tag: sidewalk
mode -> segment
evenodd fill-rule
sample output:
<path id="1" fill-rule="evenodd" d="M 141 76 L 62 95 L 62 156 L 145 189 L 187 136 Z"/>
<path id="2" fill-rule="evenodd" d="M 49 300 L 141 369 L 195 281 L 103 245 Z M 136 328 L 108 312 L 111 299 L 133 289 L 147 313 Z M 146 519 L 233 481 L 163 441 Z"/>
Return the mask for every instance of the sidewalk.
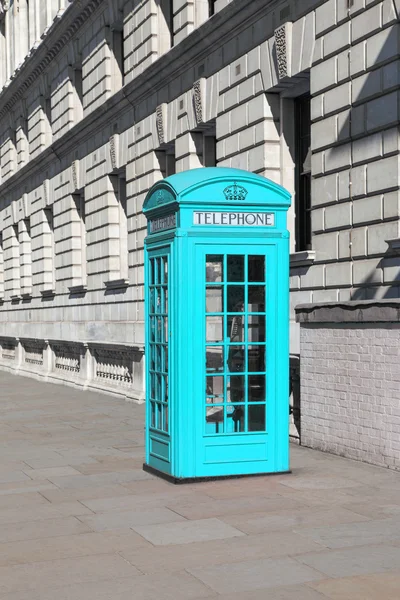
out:
<path id="1" fill-rule="evenodd" d="M 292 475 L 234 480 L 175 486 L 143 472 L 143 407 L 110 397 L 37 382 L 0 372 L 0 600 L 194 600 L 211 597 L 223 600 L 400 600 L 400 474 L 294 446 L 291 450 Z"/>

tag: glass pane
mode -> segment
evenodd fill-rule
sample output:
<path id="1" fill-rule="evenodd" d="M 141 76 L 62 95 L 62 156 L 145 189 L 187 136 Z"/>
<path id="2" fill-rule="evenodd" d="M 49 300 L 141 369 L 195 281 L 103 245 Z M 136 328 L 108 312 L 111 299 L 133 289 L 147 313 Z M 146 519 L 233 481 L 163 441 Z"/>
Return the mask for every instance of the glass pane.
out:
<path id="1" fill-rule="evenodd" d="M 162 312 L 161 308 L 161 289 L 160 287 L 156 287 L 155 289 L 154 287 L 155 301 L 155 306 L 154 311 L 156 314 L 160 314 L 158 313 Z"/>
<path id="2" fill-rule="evenodd" d="M 168 259 L 167 257 L 163 257 L 162 260 L 162 283 L 167 284 L 168 282 Z"/>
<path id="3" fill-rule="evenodd" d="M 227 308 L 228 312 L 242 312 L 244 308 L 244 286 L 240 285 L 227 285 Z"/>
<path id="4" fill-rule="evenodd" d="M 248 318 L 248 342 L 265 342 L 265 316 L 249 315 Z"/>
<path id="5" fill-rule="evenodd" d="M 155 272 L 154 259 L 150 259 L 150 270 L 149 274 L 150 276 L 150 280 L 149 285 L 153 285 L 155 281 Z"/>
<path id="6" fill-rule="evenodd" d="M 160 282 L 160 260 L 161 259 L 157 258 L 155 260 L 155 283 L 157 286 Z"/>
<path id="7" fill-rule="evenodd" d="M 163 338 L 164 343 L 168 343 L 169 339 L 168 324 L 168 319 L 166 316 L 164 319 L 164 331 L 163 335 L 164 339 Z"/>
<path id="8" fill-rule="evenodd" d="M 156 404 L 156 425 L 157 429 L 162 429 L 162 408 L 161 404 Z"/>
<path id="9" fill-rule="evenodd" d="M 153 401 L 155 398 L 155 377 L 154 373 L 151 373 L 150 376 L 150 397 Z"/>
<path id="10" fill-rule="evenodd" d="M 210 317 L 206 317 L 206 338 L 207 342 L 223 342 L 223 317 L 215 316 Z"/>
<path id="11" fill-rule="evenodd" d="M 248 372 L 265 372 L 265 354 L 266 346 L 248 346 Z"/>
<path id="12" fill-rule="evenodd" d="M 265 312 L 265 286 L 263 285 L 261 286 L 249 286 L 248 291 L 248 312 Z"/>
<path id="13" fill-rule="evenodd" d="M 265 256 L 248 256 L 248 282 L 265 282 Z"/>
<path id="14" fill-rule="evenodd" d="M 206 292 L 206 311 L 210 313 L 211 312 L 215 313 L 218 312 L 223 312 L 223 287 L 215 286 L 211 287 L 207 287 Z"/>
<path id="15" fill-rule="evenodd" d="M 215 347 L 208 347 L 206 351 L 206 368 L 208 372 L 214 372 L 223 371 L 224 367 L 223 362 L 223 346 L 219 346 Z"/>
<path id="16" fill-rule="evenodd" d="M 168 432 L 168 407 L 166 406 L 163 407 L 164 420 L 163 424 L 163 428 L 165 432 Z"/>
<path id="17" fill-rule="evenodd" d="M 228 370 L 233 373 L 238 372 L 245 372 L 245 346 L 229 346 L 228 357 Z"/>
<path id="18" fill-rule="evenodd" d="M 228 255 L 227 259 L 228 281 L 231 282 L 244 282 L 245 280 L 244 259 L 244 255 Z"/>
<path id="19" fill-rule="evenodd" d="M 224 376 L 217 376 L 213 377 L 209 375 L 206 379 L 206 389 L 207 401 L 212 399 L 215 403 L 219 403 L 224 401 Z"/>
<path id="20" fill-rule="evenodd" d="M 164 399 L 167 404 L 169 399 L 168 388 L 168 376 L 165 376 L 164 381 L 164 385 L 165 395 Z"/>
<path id="21" fill-rule="evenodd" d="M 164 311 L 167 315 L 168 313 L 168 289 L 166 286 L 164 289 Z"/>
<path id="22" fill-rule="evenodd" d="M 165 348 L 165 358 L 164 371 L 167 372 L 168 372 L 168 366 L 169 368 L 168 361 L 168 345 L 166 345 Z"/>
<path id="23" fill-rule="evenodd" d="M 150 317 L 150 342 L 154 342 L 155 340 L 155 329 L 156 325 L 155 324 L 155 317 Z"/>
<path id="24" fill-rule="evenodd" d="M 248 378 L 248 402 L 265 402 L 266 397 L 265 396 L 265 383 L 266 383 L 264 375 L 250 375 Z"/>
<path id="25" fill-rule="evenodd" d="M 206 410 L 206 421 L 207 423 L 214 422 L 223 422 L 224 416 L 223 409 L 224 411 L 223 406 L 212 406 L 207 405 Z"/>
<path id="26" fill-rule="evenodd" d="M 150 313 L 154 313 L 155 307 L 155 292 L 154 288 L 150 288 L 149 293 L 150 307 L 149 311 Z"/>
<path id="27" fill-rule="evenodd" d="M 244 386 L 245 376 L 232 376 L 229 378 L 228 389 L 228 397 L 227 401 L 233 403 L 244 402 L 245 398 L 245 390 Z"/>
<path id="28" fill-rule="evenodd" d="M 228 316 L 227 321 L 227 336 L 231 342 L 240 342 L 244 341 L 244 317 L 241 315 L 237 315 L 235 316 Z"/>
<path id="29" fill-rule="evenodd" d="M 223 281 L 223 255 L 206 255 L 206 282 L 219 282 Z"/>
<path id="30" fill-rule="evenodd" d="M 231 417 L 234 423 L 234 432 L 240 432 L 244 431 L 244 416 L 245 406 L 243 405 L 238 405 L 236 406 L 235 406 L 233 411 Z"/>
<path id="31" fill-rule="evenodd" d="M 156 416 L 155 406 L 154 402 L 151 402 L 151 427 L 155 427 L 156 425 Z"/>
<path id="32" fill-rule="evenodd" d="M 150 347 L 150 370 L 155 370 L 155 348 L 154 344 L 151 344 Z"/>
<path id="33" fill-rule="evenodd" d="M 248 432 L 255 431 L 265 431 L 266 427 L 266 421 L 265 417 L 266 409 L 265 404 L 260 404 L 256 405 L 250 405 L 247 407 L 248 411 Z"/>

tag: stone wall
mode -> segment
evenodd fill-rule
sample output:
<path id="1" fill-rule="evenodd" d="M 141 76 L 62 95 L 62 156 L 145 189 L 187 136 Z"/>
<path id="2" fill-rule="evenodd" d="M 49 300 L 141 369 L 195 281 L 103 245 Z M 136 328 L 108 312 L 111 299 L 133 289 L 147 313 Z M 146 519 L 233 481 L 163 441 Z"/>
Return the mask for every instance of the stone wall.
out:
<path id="1" fill-rule="evenodd" d="M 301 443 L 306 446 L 393 469 L 400 469 L 400 301 L 372 301 L 324 304 L 301 305 L 296 308 L 297 319 L 300 324 L 301 366 Z"/>
<path id="2" fill-rule="evenodd" d="M 111 343 L 88 343 L 58 340 L 52 340 L 6 337 L 0 337 L 0 369 L 13 373 L 55 383 L 60 383 L 79 388 L 99 391 L 137 402 L 144 402 L 144 355 L 142 347 L 125 346 Z"/>

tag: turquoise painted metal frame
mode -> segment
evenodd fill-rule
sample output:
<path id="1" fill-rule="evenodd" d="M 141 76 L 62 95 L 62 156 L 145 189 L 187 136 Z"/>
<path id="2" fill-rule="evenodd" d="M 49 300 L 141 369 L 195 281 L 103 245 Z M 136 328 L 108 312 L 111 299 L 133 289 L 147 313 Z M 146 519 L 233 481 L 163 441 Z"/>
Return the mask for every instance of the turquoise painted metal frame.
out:
<path id="1" fill-rule="evenodd" d="M 289 234 L 286 227 L 287 211 L 290 205 L 290 194 L 280 186 L 258 175 L 234 169 L 222 168 L 202 168 L 174 175 L 155 184 L 146 197 L 143 210 L 148 220 L 148 234 L 145 241 L 145 309 L 146 361 L 146 467 L 179 481 L 211 477 L 220 477 L 285 472 L 289 470 L 288 402 L 289 324 Z M 266 323 L 265 354 L 267 426 L 262 431 L 246 431 L 250 412 L 249 391 L 245 389 L 245 402 L 234 406 L 234 413 L 245 412 L 242 431 L 230 420 L 226 382 L 232 376 L 225 364 L 231 342 L 225 335 L 217 350 L 222 346 L 224 387 L 223 418 L 219 423 L 224 433 L 206 424 L 206 350 L 214 344 L 206 341 L 206 288 L 213 285 L 206 282 L 206 256 L 223 256 L 225 261 L 243 256 L 264 257 L 266 267 L 265 282 L 266 296 L 265 311 Z M 168 260 L 168 282 L 157 286 L 154 282 L 154 268 Z M 159 313 L 154 309 L 156 296 L 162 297 L 164 285 L 168 286 L 168 319 L 167 326 L 161 299 Z M 160 428 L 154 419 L 154 408 L 166 406 L 168 425 Z M 157 334 L 162 328 L 165 339 L 160 350 L 155 350 Z M 243 285 L 246 295 L 254 284 L 248 281 L 246 268 Z M 226 303 L 220 319 L 227 325 L 229 316 Z M 246 357 L 250 355 L 253 343 L 248 342 L 242 346 Z M 248 316 L 247 294 L 243 310 L 244 323 Z M 233 223 L 244 218 L 247 213 L 248 226 Z M 249 382 L 253 372 L 247 370 L 243 381 Z M 253 215 L 258 215 L 259 225 L 252 225 Z M 166 359 L 163 354 L 166 340 L 168 344 Z M 225 281 L 222 285 L 225 291 L 231 283 Z M 161 408 L 162 418 L 165 426 L 165 410 Z M 164 369 L 167 359 L 168 375 Z M 164 396 L 169 389 L 167 402 Z"/>

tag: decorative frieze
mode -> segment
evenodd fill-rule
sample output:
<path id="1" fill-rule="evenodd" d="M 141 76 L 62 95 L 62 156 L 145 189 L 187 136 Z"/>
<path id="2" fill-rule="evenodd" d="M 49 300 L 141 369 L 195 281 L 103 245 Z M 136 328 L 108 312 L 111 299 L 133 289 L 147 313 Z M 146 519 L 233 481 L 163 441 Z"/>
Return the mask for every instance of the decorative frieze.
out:
<path id="1" fill-rule="evenodd" d="M 111 167 L 113 171 L 118 169 L 120 165 L 119 164 L 119 134 L 115 134 L 110 137 L 109 141 L 110 155 L 111 163 Z"/>
<path id="2" fill-rule="evenodd" d="M 159 145 L 163 145 L 165 141 L 166 121 L 166 117 L 167 105 L 168 104 L 164 103 L 156 107 L 156 127 Z"/>
<path id="3" fill-rule="evenodd" d="M 291 57 L 292 35 L 292 23 L 285 23 L 276 29 L 274 33 L 276 54 L 278 69 L 278 74 L 280 80 L 291 76 Z"/>
<path id="4" fill-rule="evenodd" d="M 193 87 L 193 94 L 194 108 L 196 121 L 198 125 L 205 121 L 205 107 L 203 106 L 205 99 L 205 89 L 206 81 L 204 77 L 194 82 Z"/>

